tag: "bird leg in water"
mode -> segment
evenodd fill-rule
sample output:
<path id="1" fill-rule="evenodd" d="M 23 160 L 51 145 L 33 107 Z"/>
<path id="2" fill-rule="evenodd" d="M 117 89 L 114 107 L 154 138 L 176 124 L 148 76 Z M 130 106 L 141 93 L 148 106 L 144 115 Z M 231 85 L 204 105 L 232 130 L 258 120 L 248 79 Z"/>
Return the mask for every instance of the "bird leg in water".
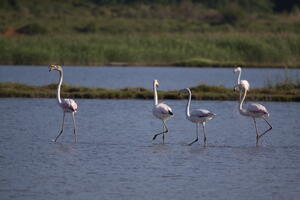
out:
<path id="1" fill-rule="evenodd" d="M 202 124 L 204 136 L 204 146 L 206 146 L 206 142 L 207 140 L 205 130 L 205 122 L 202 123 Z"/>
<path id="2" fill-rule="evenodd" d="M 199 123 L 196 123 L 196 139 L 192 142 L 188 144 L 190 146 L 196 142 L 198 141 L 198 133 Z"/>
<path id="3" fill-rule="evenodd" d="M 168 132 L 168 129 L 164 121 L 163 122 L 163 132 L 158 133 L 154 135 L 153 140 L 155 140 L 157 136 L 163 134 L 163 144 L 164 142 L 164 134 Z"/>
<path id="4" fill-rule="evenodd" d="M 58 136 L 56 137 L 54 141 L 56 142 L 57 140 L 63 132 L 64 130 L 64 124 L 65 116 L 65 112 L 63 112 L 63 117 L 62 128 Z"/>
<path id="5" fill-rule="evenodd" d="M 260 138 L 264 135 L 269 131 L 273 128 L 272 127 L 270 123 L 264 118 L 263 118 L 268 125 L 269 125 L 269 129 L 265 131 L 265 132 L 258 136 Z"/>
<path id="6" fill-rule="evenodd" d="M 255 118 L 253 116 L 253 119 L 256 131 L 256 147 L 258 144 L 259 136 L 258 132 L 258 128 L 257 127 Z"/>
<path id="7" fill-rule="evenodd" d="M 165 129 L 166 131 L 165 126 L 163 126 L 163 134 L 162 135 L 163 143 L 164 145 L 165 133 Z"/>
<path id="8" fill-rule="evenodd" d="M 74 133 L 75 139 L 75 143 L 77 143 L 77 138 L 76 129 L 75 116 L 74 112 L 72 112 L 72 115 L 74 127 Z"/>

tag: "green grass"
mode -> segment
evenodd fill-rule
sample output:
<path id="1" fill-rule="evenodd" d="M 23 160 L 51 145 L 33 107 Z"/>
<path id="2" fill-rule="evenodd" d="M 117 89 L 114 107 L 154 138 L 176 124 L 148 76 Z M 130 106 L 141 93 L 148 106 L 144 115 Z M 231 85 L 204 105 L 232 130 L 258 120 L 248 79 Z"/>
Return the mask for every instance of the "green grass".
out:
<path id="1" fill-rule="evenodd" d="M 239 1 L 230 2 L 218 0 L 218 5 L 212 5 L 207 1 L 199 1 L 203 4 L 186 1 L 179 3 L 109 3 L 110 1 L 101 4 L 93 3 L 98 1 L 87 1 L 69 0 L 65 1 L 35 0 L 4 0 L 0 4 L 0 64 L 48 64 L 53 63 L 79 65 L 106 65 L 112 63 L 121 63 L 131 65 L 222 66 L 229 66 L 240 64 L 250 67 L 300 67 L 300 11 L 295 8 L 292 12 L 282 13 L 272 12 L 272 7 L 268 0 L 243 4 Z"/>
<path id="2" fill-rule="evenodd" d="M 170 65 L 193 66 L 231 66 L 237 64 L 241 64 L 249 67 L 253 66 L 296 67 L 300 67 L 300 36 L 295 34 L 252 34 L 226 33 L 222 34 L 217 33 L 213 34 L 158 34 L 154 35 L 136 34 L 125 35 L 93 34 L 66 36 L 59 35 L 50 37 L 41 35 L 13 38 L 0 36 L 0 64 L 46 64 L 53 63 L 87 65 L 103 65 L 116 62 L 125 63 L 129 65 L 136 65 L 140 64 L 151 65 Z"/>
<path id="3" fill-rule="evenodd" d="M 115 89 L 93 88 L 77 86 L 63 85 L 61 93 L 62 97 L 66 98 L 105 99 L 153 99 L 153 91 L 143 88 L 131 88 Z M 268 86 L 264 88 L 254 89 L 250 90 L 247 96 L 247 100 L 266 101 L 293 101 L 300 102 L 300 83 L 292 83 L 288 84 L 284 83 L 272 86 Z M 0 97 L 4 98 L 7 97 L 16 97 L 39 98 L 56 98 L 56 84 L 52 84 L 43 86 L 31 86 L 18 83 L 0 83 Z M 200 100 L 238 100 L 238 92 L 235 92 L 231 89 L 218 86 L 201 85 L 191 88 L 193 95 L 193 99 Z M 185 99 L 188 97 L 174 90 L 172 91 L 159 91 L 159 95 L 160 99 Z"/>

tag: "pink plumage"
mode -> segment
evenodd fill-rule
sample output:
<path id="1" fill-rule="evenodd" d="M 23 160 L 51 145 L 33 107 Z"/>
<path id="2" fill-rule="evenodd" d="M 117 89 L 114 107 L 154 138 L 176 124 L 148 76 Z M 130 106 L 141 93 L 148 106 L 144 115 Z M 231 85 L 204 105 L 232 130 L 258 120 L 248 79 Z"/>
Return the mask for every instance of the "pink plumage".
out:
<path id="1" fill-rule="evenodd" d="M 237 89 L 241 90 L 240 92 L 239 107 L 239 111 L 241 115 L 251 117 L 253 119 L 256 131 L 256 145 L 258 145 L 258 140 L 264 135 L 272 129 L 272 127 L 270 123 L 268 122 L 266 118 L 269 117 L 269 113 L 265 106 L 262 105 L 257 103 L 251 103 L 244 107 L 243 108 L 243 103 L 246 97 L 247 92 L 250 88 L 250 85 L 248 81 L 243 82 L 238 80 L 238 84 L 234 87 L 235 91 Z M 256 118 L 260 118 L 264 120 L 266 122 L 269 127 L 270 128 L 260 134 L 259 133 L 256 122 Z M 241 69 L 237 67 L 237 71 L 241 71 Z M 244 93 L 242 97 L 242 92 Z M 239 77 L 240 79 L 240 74 Z"/>
<path id="2" fill-rule="evenodd" d="M 77 103 L 72 99 L 63 99 L 61 104 L 60 105 L 64 111 L 69 112 L 77 112 L 77 107 L 78 109 Z"/>
<path id="3" fill-rule="evenodd" d="M 166 120 L 173 116 L 173 113 L 171 108 L 166 104 L 162 103 L 158 103 L 157 88 L 159 86 L 159 82 L 156 80 L 153 81 L 154 99 L 154 105 L 152 111 L 153 115 L 157 118 L 161 120 L 162 120 L 163 124 L 163 131 L 154 135 L 153 140 L 155 140 L 155 139 L 158 135 L 162 135 L 163 139 L 163 143 L 164 143 L 164 139 L 165 135 L 168 131 L 168 129 L 166 125 Z"/>
<path id="4" fill-rule="evenodd" d="M 188 100 L 186 107 L 186 118 L 190 121 L 196 124 L 196 139 L 192 142 L 188 144 L 191 145 L 198 141 L 198 134 L 199 124 L 201 124 L 202 125 L 204 138 L 203 137 L 204 143 L 205 146 L 206 144 L 206 140 L 205 125 L 209 120 L 213 119 L 213 118 L 216 114 L 213 113 L 208 110 L 204 109 L 197 109 L 190 111 L 190 106 L 192 94 L 190 89 L 188 88 L 186 88 L 182 90 L 179 90 L 184 93 L 186 93 L 186 91 L 189 95 Z"/>
<path id="5" fill-rule="evenodd" d="M 252 112 L 252 114 L 257 116 L 258 115 L 259 117 L 266 116 L 266 117 L 270 115 L 269 114 L 267 110 L 263 105 L 255 103 L 252 103 L 248 105 L 247 108 L 248 111 L 251 116 L 250 112 L 251 114 Z"/>
<path id="6" fill-rule="evenodd" d="M 74 127 L 75 142 L 77 142 L 76 126 L 75 119 L 75 114 L 77 111 L 78 106 L 74 100 L 72 99 L 61 99 L 60 94 L 61 87 L 63 80 L 63 70 L 61 66 L 55 65 L 50 65 L 49 68 L 49 72 L 55 70 L 59 72 L 60 76 L 60 77 L 57 89 L 57 101 L 60 107 L 62 108 L 63 112 L 63 117 L 62 126 L 61 130 L 59 134 L 55 139 L 54 141 L 56 142 L 59 137 L 60 137 L 64 130 L 65 113 L 67 112 L 72 114 L 73 121 Z"/>

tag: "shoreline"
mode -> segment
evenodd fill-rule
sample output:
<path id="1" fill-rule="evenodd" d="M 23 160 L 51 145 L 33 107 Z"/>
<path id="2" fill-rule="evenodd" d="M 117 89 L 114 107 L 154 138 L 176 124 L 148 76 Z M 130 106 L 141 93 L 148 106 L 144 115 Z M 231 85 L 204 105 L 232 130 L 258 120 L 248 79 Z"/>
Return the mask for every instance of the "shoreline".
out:
<path id="1" fill-rule="evenodd" d="M 73 86 L 64 84 L 61 91 L 64 98 L 85 99 L 137 99 L 146 100 L 153 99 L 153 92 L 151 89 L 139 88 L 125 88 L 119 89 L 97 88 L 78 86 Z M 276 86 L 261 88 L 253 88 L 248 94 L 247 101 L 267 101 L 290 102 L 300 102 L 300 88 L 299 84 L 284 84 Z M 5 83 L 0 83 L 0 98 L 56 98 L 56 92 L 57 84 L 52 84 L 40 86 L 35 86 L 18 83 L 11 83 L 7 82 Z M 199 85 L 191 88 L 193 94 L 192 98 L 195 100 L 218 100 L 223 101 L 228 100 L 237 101 L 239 97 L 239 93 L 233 91 L 233 89 L 217 86 Z M 171 90 L 167 91 L 159 91 L 160 100 L 169 99 L 167 100 L 175 99 L 179 100 L 183 99 L 186 100 L 186 95 L 182 95 L 176 90 Z"/>

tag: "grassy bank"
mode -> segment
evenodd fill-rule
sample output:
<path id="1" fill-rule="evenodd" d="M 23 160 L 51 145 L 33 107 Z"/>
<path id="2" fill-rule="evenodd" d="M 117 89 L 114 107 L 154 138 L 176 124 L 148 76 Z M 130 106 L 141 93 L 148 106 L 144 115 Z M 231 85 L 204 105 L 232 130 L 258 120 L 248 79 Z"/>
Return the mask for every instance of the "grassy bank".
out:
<path id="1" fill-rule="evenodd" d="M 284 12 L 279 12 L 275 1 L 271 0 L 255 1 L 231 1 L 217 0 L 212 3 L 208 1 L 143 1 L 144 3 L 137 1 L 103 1 L 99 0 L 81 1 L 75 0 L 57 1 L 45 0 L 41 1 L 31 0 L 3 0 L 0 4 L 0 64 L 46 64 L 53 63 L 79 65 L 105 65 L 115 63 L 127 65 L 219 66 L 231 66 L 237 64 L 241 64 L 248 67 L 300 67 L 300 12 L 297 6 Z"/>
<path id="2" fill-rule="evenodd" d="M 93 88 L 77 86 L 63 85 L 62 88 L 62 97 L 73 98 L 77 99 L 82 98 L 90 99 L 94 98 L 101 99 L 153 99 L 153 92 L 150 90 L 142 88 L 131 88 L 115 89 Z M 284 83 L 266 87 L 265 88 L 253 89 L 247 94 L 247 100 L 266 101 L 300 101 L 300 84 L 291 84 Z M 0 83 L 0 97 L 15 97 L 38 98 L 56 98 L 56 84 L 52 84 L 43 86 L 33 86 L 16 83 Z M 193 91 L 193 99 L 200 100 L 238 100 L 238 92 L 234 92 L 232 89 L 216 86 L 200 85 L 190 89 Z M 177 91 L 159 91 L 159 95 L 160 99 L 186 99 L 186 97 Z"/>
<path id="3" fill-rule="evenodd" d="M 213 34 L 167 34 L 145 35 L 138 34 L 126 35 L 100 35 L 93 34 L 81 36 L 55 36 L 51 37 L 45 36 L 23 37 L 16 38 L 6 37 L 0 37 L 0 64 L 45 64 L 53 63 L 87 65 L 104 65 L 112 63 L 124 63 L 130 65 L 166 65 L 189 66 L 232 66 L 236 64 L 241 64 L 248 67 L 258 67 L 262 66 L 269 67 L 300 67 L 300 35 L 294 34 L 278 34 L 228 33 L 215 33 Z"/>

